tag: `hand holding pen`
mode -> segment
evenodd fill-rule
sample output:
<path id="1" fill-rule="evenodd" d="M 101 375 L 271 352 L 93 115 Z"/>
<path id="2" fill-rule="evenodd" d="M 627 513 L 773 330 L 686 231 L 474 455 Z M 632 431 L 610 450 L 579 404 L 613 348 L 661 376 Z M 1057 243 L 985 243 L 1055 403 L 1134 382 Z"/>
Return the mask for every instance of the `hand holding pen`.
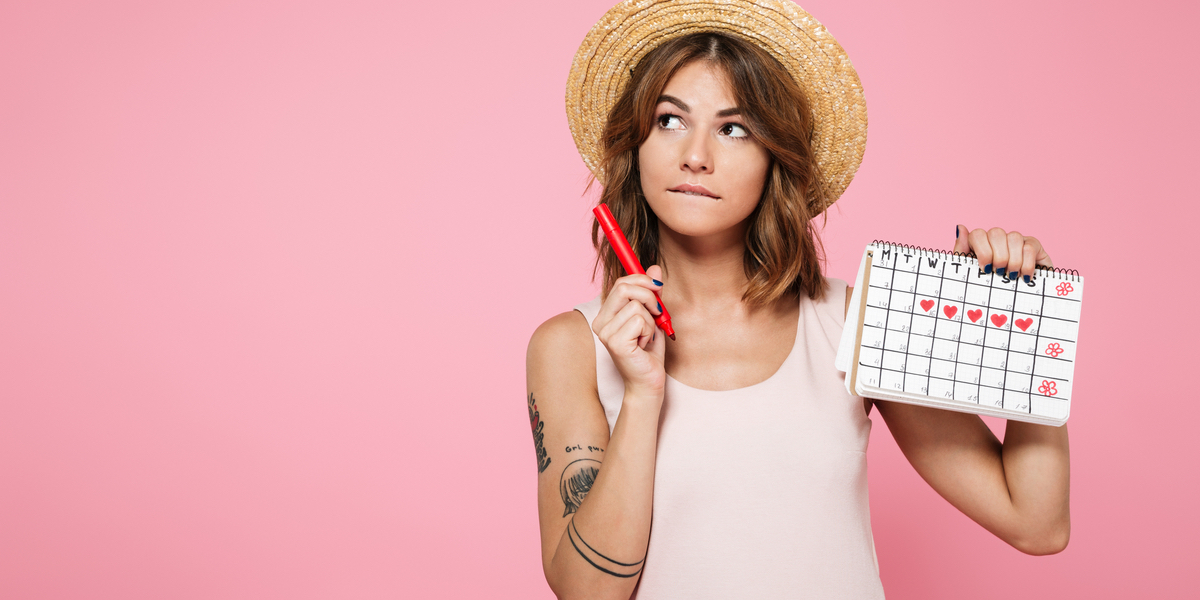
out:
<path id="1" fill-rule="evenodd" d="M 673 334 L 669 318 L 658 295 L 662 283 L 653 279 L 653 275 L 661 278 L 661 268 L 653 264 L 645 274 L 626 239 L 605 205 L 601 204 L 594 212 L 611 245 L 629 274 L 616 280 L 592 324 L 592 329 L 608 351 L 626 384 L 626 402 L 661 402 L 666 381 L 665 366 L 666 336 L 657 336 L 658 325 L 665 324 L 664 333 Z"/>

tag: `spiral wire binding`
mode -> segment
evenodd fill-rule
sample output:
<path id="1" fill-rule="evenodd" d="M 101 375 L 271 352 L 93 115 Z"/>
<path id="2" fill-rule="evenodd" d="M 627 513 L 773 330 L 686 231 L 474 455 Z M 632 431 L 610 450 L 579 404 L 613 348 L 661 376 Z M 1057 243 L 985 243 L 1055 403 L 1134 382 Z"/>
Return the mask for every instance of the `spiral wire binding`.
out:
<path id="1" fill-rule="evenodd" d="M 905 249 L 913 252 L 919 256 L 931 257 L 935 255 L 943 258 L 953 256 L 979 260 L 974 252 L 962 253 L 954 251 L 948 251 L 892 242 L 877 239 L 872 242 L 873 245 L 890 247 L 894 249 Z M 1035 265 L 1035 270 L 1042 272 L 1044 277 L 1059 280 L 1065 279 L 1076 282 L 1080 281 L 1082 277 L 1079 270 Z"/>

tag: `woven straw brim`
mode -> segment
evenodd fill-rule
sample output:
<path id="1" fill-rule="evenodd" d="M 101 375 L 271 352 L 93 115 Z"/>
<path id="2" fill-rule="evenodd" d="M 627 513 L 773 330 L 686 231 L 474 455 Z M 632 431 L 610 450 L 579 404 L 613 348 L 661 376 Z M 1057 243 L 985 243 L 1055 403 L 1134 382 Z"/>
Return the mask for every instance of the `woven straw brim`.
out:
<path id="1" fill-rule="evenodd" d="M 844 50 L 821 24 L 790 0 L 626 0 L 609 10 L 587 35 L 574 58 L 567 83 L 566 106 L 571 133 L 585 163 L 602 185 L 605 181 L 601 167 L 601 136 L 611 109 L 631 79 L 630 72 L 646 54 L 670 39 L 693 33 L 716 32 L 738 36 L 767 51 L 786 68 L 805 93 L 814 115 L 812 148 L 821 173 L 821 184 L 828 207 L 845 191 L 860 165 L 865 149 L 867 129 L 866 105 L 859 78 Z"/>

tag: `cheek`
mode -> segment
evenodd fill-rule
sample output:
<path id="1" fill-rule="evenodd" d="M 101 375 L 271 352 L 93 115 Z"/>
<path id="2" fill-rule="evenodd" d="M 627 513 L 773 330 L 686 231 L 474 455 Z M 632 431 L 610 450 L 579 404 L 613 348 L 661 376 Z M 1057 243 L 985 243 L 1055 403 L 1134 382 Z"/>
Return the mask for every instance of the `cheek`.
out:
<path id="1" fill-rule="evenodd" d="M 669 161 L 666 156 L 666 148 L 660 143 L 656 143 L 652 138 L 643 143 L 638 152 L 638 161 L 639 171 L 644 179 L 648 178 L 653 179 L 661 175 L 664 164 Z"/>
<path id="2" fill-rule="evenodd" d="M 765 181 L 770 165 L 770 159 L 765 150 L 755 149 L 759 151 L 742 153 L 741 154 L 734 170 L 736 183 L 733 187 L 741 192 L 740 196 L 744 202 L 750 202 L 756 205 L 761 196 L 765 185 Z"/>

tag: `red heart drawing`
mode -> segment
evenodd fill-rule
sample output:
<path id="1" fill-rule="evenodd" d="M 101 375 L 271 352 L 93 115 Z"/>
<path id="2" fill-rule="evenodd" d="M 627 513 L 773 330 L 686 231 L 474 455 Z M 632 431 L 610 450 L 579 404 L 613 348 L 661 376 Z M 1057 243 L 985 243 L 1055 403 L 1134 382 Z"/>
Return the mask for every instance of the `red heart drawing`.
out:
<path id="1" fill-rule="evenodd" d="M 982 310 L 968 310 L 967 313 L 968 316 L 972 322 L 977 322 L 982 316 Z"/>
<path id="2" fill-rule="evenodd" d="M 1025 331 L 1031 326 L 1033 322 L 1032 318 L 1027 318 L 1025 319 L 1019 319 L 1015 320 L 1015 324 L 1023 331 Z"/>
<path id="3" fill-rule="evenodd" d="M 931 310 L 935 306 L 935 302 L 931 300 L 920 300 L 920 304 L 923 310 L 927 312 Z"/>
<path id="4" fill-rule="evenodd" d="M 942 308 L 944 313 L 948 319 L 953 319 L 957 311 L 957 307 L 951 305 L 947 305 Z"/>
<path id="5" fill-rule="evenodd" d="M 992 314 L 990 318 L 993 323 L 996 327 L 1002 327 L 1005 323 L 1007 319 L 1006 315 L 998 314 Z"/>

